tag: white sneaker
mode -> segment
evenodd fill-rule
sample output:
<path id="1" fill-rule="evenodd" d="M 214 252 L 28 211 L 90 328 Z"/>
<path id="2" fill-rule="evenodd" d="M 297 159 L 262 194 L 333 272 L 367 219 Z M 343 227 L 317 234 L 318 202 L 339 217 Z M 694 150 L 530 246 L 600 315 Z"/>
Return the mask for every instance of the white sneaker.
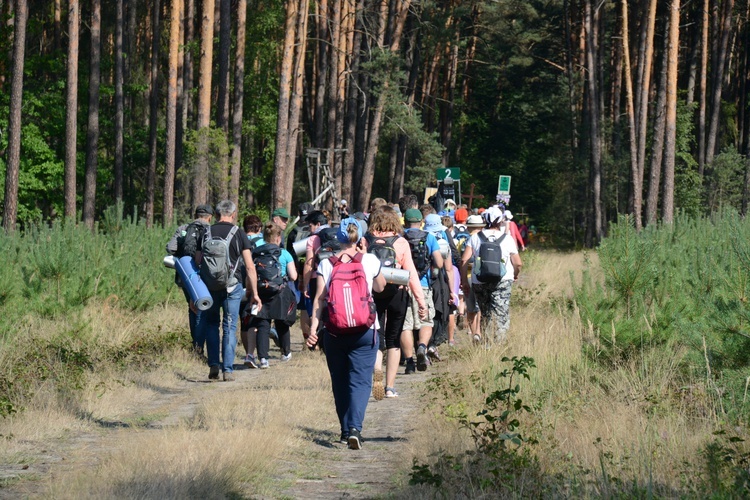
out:
<path id="1" fill-rule="evenodd" d="M 290 361 L 292 357 L 292 353 L 290 352 L 289 354 L 281 356 L 281 360 L 282 362 L 286 362 Z"/>
<path id="2" fill-rule="evenodd" d="M 269 368 L 269 363 L 267 359 L 265 358 L 261 358 L 259 366 L 260 369 L 265 369 Z"/>

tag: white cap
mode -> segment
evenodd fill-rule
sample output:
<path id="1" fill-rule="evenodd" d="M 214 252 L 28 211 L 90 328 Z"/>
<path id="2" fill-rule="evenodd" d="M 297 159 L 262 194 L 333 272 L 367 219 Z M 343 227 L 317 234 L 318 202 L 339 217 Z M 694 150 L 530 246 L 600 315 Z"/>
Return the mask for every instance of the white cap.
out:
<path id="1" fill-rule="evenodd" d="M 341 205 L 347 205 L 347 201 L 343 199 L 340 202 Z"/>
<path id="2" fill-rule="evenodd" d="M 483 212 L 483 218 L 488 225 L 494 224 L 502 220 L 503 216 L 503 210 L 496 206 L 492 206 Z"/>
<path id="3" fill-rule="evenodd" d="M 448 198 L 450 199 L 445 200 L 444 205 L 445 206 L 451 204 L 455 206 L 456 206 L 456 202 L 452 199 Z"/>
<path id="4" fill-rule="evenodd" d="M 513 217 L 512 213 L 508 210 L 506 210 L 504 214 L 506 219 L 511 220 L 513 219 Z"/>

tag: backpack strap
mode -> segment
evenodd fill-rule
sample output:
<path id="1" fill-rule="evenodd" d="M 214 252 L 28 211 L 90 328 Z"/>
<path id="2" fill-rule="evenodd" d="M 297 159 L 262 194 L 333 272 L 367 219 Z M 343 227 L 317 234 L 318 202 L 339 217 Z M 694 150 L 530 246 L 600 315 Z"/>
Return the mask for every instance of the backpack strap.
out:
<path id="1" fill-rule="evenodd" d="M 483 242 L 488 242 L 489 240 L 483 232 L 484 231 L 479 231 L 478 234 L 479 239 Z"/>
<path id="2" fill-rule="evenodd" d="M 230 244 L 234 236 L 239 229 L 237 225 L 233 226 L 228 235 L 226 241 L 228 249 L 230 249 Z M 238 268 L 241 258 L 241 249 L 239 254 L 232 269 L 232 274 L 235 274 Z"/>

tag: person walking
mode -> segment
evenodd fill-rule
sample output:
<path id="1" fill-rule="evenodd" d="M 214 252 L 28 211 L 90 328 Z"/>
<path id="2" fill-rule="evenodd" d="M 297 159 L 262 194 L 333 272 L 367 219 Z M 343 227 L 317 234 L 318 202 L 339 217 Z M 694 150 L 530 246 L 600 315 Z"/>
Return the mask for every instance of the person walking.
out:
<path id="1" fill-rule="evenodd" d="M 224 200 L 217 205 L 216 209 L 219 214 L 219 221 L 209 227 L 198 251 L 199 257 L 195 260 L 201 262 L 201 277 L 209 289 L 214 303 L 208 310 L 202 312 L 199 327 L 201 334 L 206 340 L 210 380 L 218 380 L 220 372 L 223 372 L 223 381 L 234 381 L 233 366 L 237 342 L 236 335 L 240 303 L 244 295 L 259 308 L 263 306 L 257 292 L 257 278 L 256 271 L 251 255 L 251 244 L 244 230 L 236 226 L 237 214 L 237 207 L 231 200 Z M 239 264 L 240 259 L 244 262 L 246 273 L 244 288 Z M 219 273 L 227 270 L 222 268 L 228 268 L 226 280 L 219 278 Z M 213 258 L 209 259 L 209 249 L 217 248 Z M 228 263 L 222 255 L 228 255 Z M 220 339 L 220 323 L 223 334 Z M 211 285 L 217 282 L 221 287 Z"/>
<path id="2" fill-rule="evenodd" d="M 317 284 L 311 319 L 311 331 L 307 341 L 308 348 L 314 348 L 318 340 L 318 326 L 326 309 L 325 327 L 321 331 L 341 433 L 340 441 L 347 443 L 350 449 L 361 450 L 363 422 L 372 386 L 372 369 L 378 349 L 377 318 L 371 293 L 382 292 L 386 284 L 381 272 L 381 263 L 375 255 L 366 253 L 363 239 L 365 232 L 362 223 L 352 218 L 345 218 L 336 232 L 342 249 L 328 259 L 321 261 L 317 268 Z M 352 325 L 347 330 L 341 325 Z"/>
<path id="3" fill-rule="evenodd" d="M 515 242 L 511 236 L 502 229 L 504 220 L 503 211 L 497 207 L 491 207 L 484 212 L 485 229 L 472 236 L 467 244 L 462 257 L 462 283 L 465 295 L 472 289 L 481 312 L 482 324 L 481 330 L 487 335 L 494 334 L 496 341 L 501 342 L 505 340 L 510 326 L 510 300 L 512 284 L 518 277 L 522 266 L 522 262 Z M 470 282 L 467 276 L 469 260 L 475 259 Z"/>

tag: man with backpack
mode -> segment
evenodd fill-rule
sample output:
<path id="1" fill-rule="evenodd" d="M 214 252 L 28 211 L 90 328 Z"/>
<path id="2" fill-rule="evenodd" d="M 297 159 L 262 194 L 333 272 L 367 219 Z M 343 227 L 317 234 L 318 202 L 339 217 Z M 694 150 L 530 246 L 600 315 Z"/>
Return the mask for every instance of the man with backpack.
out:
<path id="1" fill-rule="evenodd" d="M 209 205 L 203 204 L 196 207 L 195 214 L 195 219 L 193 222 L 179 226 L 166 246 L 167 253 L 177 258 L 189 255 L 194 255 L 198 245 L 202 239 L 206 229 L 209 226 L 214 213 L 213 208 Z M 205 338 L 201 339 L 198 335 L 197 327 L 200 311 L 194 308 L 188 307 L 189 321 L 189 325 L 193 346 L 194 352 L 200 356 L 203 355 L 204 350 Z M 182 288 L 184 295 L 189 306 L 190 304 L 190 298 L 186 289 L 182 286 L 182 282 L 177 271 L 175 274 L 175 283 Z"/>
<path id="2" fill-rule="evenodd" d="M 421 318 L 419 312 L 419 306 L 412 294 L 407 310 L 401 337 L 401 346 L 406 362 L 406 374 L 415 373 L 414 352 L 414 330 L 418 330 L 418 340 L 416 369 L 424 372 L 427 368 L 427 347 L 432 336 L 433 322 L 435 311 L 431 286 L 433 268 L 439 270 L 443 268 L 444 264 L 439 245 L 436 238 L 431 234 L 420 229 L 423 217 L 419 209 L 407 209 L 404 215 L 405 224 L 404 237 L 409 243 L 413 262 L 418 274 L 428 310 L 427 318 Z"/>
<path id="3" fill-rule="evenodd" d="M 210 292 L 213 299 L 213 305 L 201 314 L 201 320 L 198 325 L 202 336 L 206 339 L 210 380 L 218 380 L 220 371 L 223 371 L 223 381 L 234 381 L 233 366 L 237 341 L 236 334 L 240 303 L 244 294 L 261 309 L 262 303 L 258 294 L 256 269 L 251 256 L 251 244 L 244 230 L 235 225 L 237 217 L 237 207 L 231 200 L 224 200 L 217 205 L 216 209 L 219 214 L 219 221 L 207 229 L 197 254 L 196 261 L 200 263 L 200 276 Z M 246 281 L 242 283 L 241 261 L 245 263 Z M 222 326 L 221 349 L 219 331 L 220 322 Z"/>
<path id="4" fill-rule="evenodd" d="M 509 308 L 512 283 L 518 278 L 522 264 L 515 241 L 504 229 L 504 217 L 501 208 L 494 206 L 484 211 L 485 229 L 471 236 L 462 255 L 462 285 L 466 296 L 472 290 L 481 313 L 482 323 L 481 331 L 488 335 L 494 333 L 497 342 L 505 340 L 510 324 Z M 474 262 L 470 283 L 468 277 L 468 266 L 473 257 Z M 479 335 L 475 333 L 475 340 L 479 340 Z"/>

